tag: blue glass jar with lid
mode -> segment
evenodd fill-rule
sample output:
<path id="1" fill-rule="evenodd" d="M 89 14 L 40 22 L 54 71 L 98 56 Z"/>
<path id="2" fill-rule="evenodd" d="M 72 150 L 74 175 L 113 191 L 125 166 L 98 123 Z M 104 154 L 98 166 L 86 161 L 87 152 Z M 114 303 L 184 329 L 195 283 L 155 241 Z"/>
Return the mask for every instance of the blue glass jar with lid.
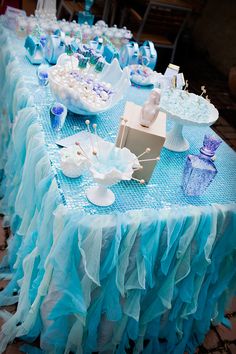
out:
<path id="1" fill-rule="evenodd" d="M 200 150 L 200 154 L 196 155 L 188 155 L 186 161 L 184 169 L 182 187 L 185 194 L 191 196 L 198 196 L 202 195 L 215 177 L 218 172 L 213 161 L 214 160 L 215 152 L 219 146 L 221 144 L 222 140 L 215 136 L 205 135 L 203 143 L 203 146 Z"/>

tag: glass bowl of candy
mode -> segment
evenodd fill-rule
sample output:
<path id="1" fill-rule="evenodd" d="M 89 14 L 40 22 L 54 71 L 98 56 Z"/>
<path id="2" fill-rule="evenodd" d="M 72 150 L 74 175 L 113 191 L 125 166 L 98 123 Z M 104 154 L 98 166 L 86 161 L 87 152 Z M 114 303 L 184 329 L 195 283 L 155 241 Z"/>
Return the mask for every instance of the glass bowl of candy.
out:
<path id="1" fill-rule="evenodd" d="M 138 64 L 134 64 L 129 66 L 130 74 L 130 78 L 131 82 L 135 84 L 140 86 L 144 86 L 155 85 L 158 80 L 159 76 L 159 74 L 155 71 L 154 71 L 150 68 L 144 65 Z"/>
<path id="2" fill-rule="evenodd" d="M 71 112 L 81 115 L 95 115 L 99 113 L 107 111 L 113 107 L 122 99 L 130 85 L 129 73 L 128 69 L 121 70 L 119 63 L 116 59 L 110 64 L 106 63 L 102 57 L 96 57 L 96 54 L 90 52 L 90 57 L 85 57 L 79 54 L 78 54 L 76 59 L 75 56 L 59 58 L 57 64 L 49 69 L 49 82 L 52 93 L 56 99 L 67 107 Z"/>

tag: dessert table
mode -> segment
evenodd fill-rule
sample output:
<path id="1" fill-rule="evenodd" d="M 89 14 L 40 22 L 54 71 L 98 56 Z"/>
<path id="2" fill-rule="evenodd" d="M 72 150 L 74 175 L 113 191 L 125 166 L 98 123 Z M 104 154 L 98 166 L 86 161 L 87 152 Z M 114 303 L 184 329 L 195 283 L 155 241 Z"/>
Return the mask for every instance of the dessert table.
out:
<path id="1" fill-rule="evenodd" d="M 0 266 L 0 277 L 10 279 L 9 284 L 0 293 L 0 306 L 18 303 L 16 313 L 12 315 L 2 311 L 0 315 L 6 320 L 0 333 L 0 352 L 4 351 L 7 344 L 17 337 L 22 337 L 30 342 L 40 336 L 40 346 L 43 353 L 124 353 L 127 348 L 132 347 L 135 353 L 193 353 L 196 347 L 202 343 L 211 323 L 225 322 L 224 311 L 236 289 L 236 186 L 236 154 L 224 141 L 218 151 L 215 163 L 219 172 L 205 194 L 200 197 L 188 197 L 183 194 L 181 184 L 184 162 L 188 153 L 197 153 L 206 132 L 211 133 L 211 129 L 190 127 L 184 132 L 190 143 L 190 151 L 177 153 L 162 149 L 161 158 L 148 185 L 141 185 L 134 181 L 122 182 L 112 187 L 117 199 L 111 207 L 97 207 L 87 201 L 85 190 L 94 183 L 88 174 L 73 180 L 65 177 L 60 170 L 59 147 L 54 143 L 57 139 L 77 133 L 85 128 L 84 118 L 69 113 L 61 133 L 54 132 L 50 126 L 49 107 L 53 100 L 48 87 L 40 91 L 37 81 L 36 68 L 26 59 L 22 40 L 17 39 L 14 34 L 0 26 L 0 80 L 1 86 L 0 107 L 1 111 L 0 122 L 0 211 L 4 216 L 5 226 L 10 226 L 12 233 L 8 245 L 7 253 Z M 100 136 L 109 142 L 115 139 L 126 100 L 141 104 L 149 97 L 150 89 L 131 87 L 125 99 L 111 110 L 90 119 L 97 123 Z M 172 123 L 168 121 L 168 130 Z"/>

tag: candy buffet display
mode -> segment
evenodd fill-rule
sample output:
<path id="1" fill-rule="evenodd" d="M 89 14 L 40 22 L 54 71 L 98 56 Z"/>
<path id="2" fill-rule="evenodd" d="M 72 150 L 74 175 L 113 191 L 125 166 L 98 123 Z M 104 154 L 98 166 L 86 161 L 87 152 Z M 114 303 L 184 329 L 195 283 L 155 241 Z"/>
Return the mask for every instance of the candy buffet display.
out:
<path id="1" fill-rule="evenodd" d="M 175 153 L 162 147 L 166 136 L 166 113 L 159 111 L 161 102 L 167 91 L 180 91 L 184 95 L 192 95 L 175 87 L 175 78 L 169 88 L 154 89 L 132 86 L 121 102 L 111 110 L 91 118 L 91 123 L 69 112 L 64 125 L 59 133 L 67 106 L 58 100 L 53 106 L 50 85 L 54 85 L 66 102 L 73 99 L 77 105 L 81 92 L 88 101 L 92 94 L 107 99 L 105 88 L 110 92 L 109 102 L 120 89 L 120 77 L 112 78 L 114 67 L 108 65 L 93 51 L 84 47 L 79 54 L 80 41 L 66 43 L 66 51 L 54 67 L 43 66 L 35 67 L 26 59 L 22 41 L 0 24 L 1 62 L 2 102 L 0 151 L 2 186 L 1 210 L 5 215 L 4 222 L 13 232 L 7 254 L 3 261 L 1 276 L 11 281 L 0 293 L 0 305 L 18 304 L 15 313 L 1 312 L 4 321 L 0 333 L 0 353 L 6 351 L 8 344 L 20 337 L 28 343 L 21 349 L 28 352 L 57 353 L 77 352 L 124 353 L 132 347 L 136 353 L 193 353 L 197 345 L 202 342 L 213 320 L 216 325 L 225 319 L 225 308 L 229 299 L 235 292 L 236 240 L 233 233 L 236 220 L 235 199 L 236 165 L 234 151 L 223 142 L 218 150 L 216 164 L 218 174 L 212 164 L 214 146 L 207 141 L 197 159 L 195 155 L 202 144 L 204 134 L 213 134 L 209 127 L 188 126 L 185 135 L 191 143 L 191 151 L 187 153 Z M 59 140 L 74 139 L 73 146 L 63 150 L 58 147 Z M 201 187 L 208 185 L 212 183 L 201 197 L 195 197 Z M 178 108 L 170 106 L 166 105 L 173 114 L 178 114 Z M 187 165 L 183 178 L 184 164 L 189 153 Z M 50 74 L 54 69 L 55 74 L 51 83 Z M 118 141 L 113 145 L 119 128 Z M 167 126 L 172 127 L 173 122 L 169 121 Z"/>
<path id="2" fill-rule="evenodd" d="M 58 101 L 64 104 L 72 112 L 83 115 L 92 115 L 106 111 L 116 105 L 121 99 L 130 85 L 129 74 L 127 69 L 121 70 L 118 62 L 115 58 L 111 64 L 106 64 L 102 73 L 100 70 L 100 61 L 94 62 L 94 58 L 91 56 L 89 64 L 87 59 L 86 66 L 84 57 L 79 59 L 72 57 L 66 62 L 59 59 L 57 65 L 49 69 L 49 82 L 52 93 Z"/>
<path id="3" fill-rule="evenodd" d="M 28 17 L 20 17 L 17 26 L 16 32 L 21 37 L 26 37 L 26 41 L 30 38 L 41 43 L 44 48 L 44 55 L 50 64 L 55 64 L 59 55 L 65 52 L 66 42 L 71 42 L 73 51 L 81 50 L 79 44 L 84 45 L 103 55 L 107 62 L 111 63 L 114 58 L 120 58 L 120 48 L 128 43 L 133 34 L 125 28 L 119 29 L 115 26 L 109 28 L 103 21 L 99 21 L 95 26 L 89 26 L 87 23 L 80 25 L 73 21 L 71 23 L 64 20 L 60 21 L 54 21 L 50 19 L 36 18 L 33 16 Z"/>
<path id="4" fill-rule="evenodd" d="M 156 135 L 153 131 L 160 109 L 167 114 L 167 118 L 174 120 L 174 126 L 167 136 L 163 133 L 157 136 L 161 138 L 157 151 L 153 151 L 149 156 L 152 163 L 142 171 L 137 172 L 138 176 L 145 176 L 145 180 L 149 180 L 164 142 L 166 148 L 173 151 L 181 152 L 189 149 L 189 144 L 183 135 L 183 125 L 208 126 L 214 123 L 218 117 L 218 112 L 208 99 L 194 94 L 187 91 L 188 82 L 184 79 L 183 73 L 179 73 L 179 67 L 173 64 L 169 64 L 164 74 L 158 73 L 153 70 L 157 61 L 157 52 L 152 41 L 146 41 L 140 46 L 135 42 L 130 41 L 132 34 L 126 28 L 118 29 L 116 25 L 110 28 L 102 21 L 98 21 L 93 27 L 83 21 L 79 24 L 75 22 L 56 21 L 55 17 L 54 4 L 45 3 L 39 0 L 35 16 L 26 17 L 23 13 L 16 22 L 16 30 L 21 37 L 28 34 L 25 41 L 26 55 L 32 64 L 41 64 L 45 58 L 50 64 L 56 64 L 55 67 L 37 70 L 37 74 L 40 86 L 46 86 L 49 81 L 52 94 L 58 102 L 58 107 L 50 111 L 51 123 L 54 130 L 60 130 L 63 124 L 64 114 L 66 109 L 81 115 L 94 115 L 108 110 L 118 103 L 124 95 L 131 82 L 141 87 L 152 85 L 161 89 L 161 102 L 160 98 L 160 91 L 153 91 L 148 99 L 140 110 L 138 119 L 133 112 L 139 128 L 134 128 L 132 119 L 128 118 L 124 128 L 121 124 L 117 141 L 125 137 L 125 129 L 130 130 L 130 138 L 134 132 L 131 145 L 134 152 L 138 152 L 132 147 L 144 137 L 148 140 L 148 135 Z M 49 16 L 44 16 L 46 6 L 50 6 L 47 10 Z M 61 116 L 60 112 L 60 103 L 64 108 Z M 139 138 L 140 126 L 144 129 Z M 125 140 L 127 145 L 131 144 L 129 139 Z M 147 135 L 145 129 L 150 129 Z M 12 15 L 6 14 L 9 19 Z M 88 3 L 88 8 L 93 3 Z"/>
<path id="5" fill-rule="evenodd" d="M 165 144 L 165 147 L 170 150 L 180 152 L 188 150 L 189 146 L 188 142 L 183 135 L 183 125 L 206 126 L 210 126 L 218 119 L 219 115 L 218 110 L 210 103 L 209 99 L 202 96 L 205 91 L 203 91 L 201 96 L 191 93 L 186 90 L 174 89 L 162 90 L 160 106 L 162 111 L 167 113 L 167 118 L 174 120 L 174 126 L 170 132 L 168 132 Z M 205 90 L 204 86 L 202 90 Z"/>
<path id="6" fill-rule="evenodd" d="M 86 43 L 90 40 L 92 40 L 96 37 L 102 37 L 106 38 L 108 42 L 112 43 L 115 47 L 119 48 L 124 45 L 127 44 L 132 37 L 132 32 L 125 27 L 121 28 L 117 28 L 117 26 L 110 27 L 103 21 L 98 21 L 95 25 L 91 26 L 86 23 L 80 24 L 76 23 L 76 21 L 69 22 L 65 20 L 58 20 L 46 17 L 38 17 L 32 15 L 28 17 L 23 15 L 16 17 L 13 28 L 20 37 L 29 35 L 34 33 L 36 26 L 40 26 L 41 32 L 45 35 L 55 34 L 54 33 L 59 30 L 63 32 L 68 36 L 78 38 L 84 43 Z M 5 22 L 9 21 L 5 14 Z"/>
<path id="7" fill-rule="evenodd" d="M 196 155 L 188 155 L 186 161 L 184 169 L 182 187 L 185 194 L 191 196 L 198 196 L 202 195 L 215 177 L 217 173 L 217 170 L 213 161 L 215 154 L 215 152 L 219 146 L 223 142 L 218 138 L 213 136 L 205 135 L 203 143 L 203 146 L 200 150 L 200 154 Z"/>

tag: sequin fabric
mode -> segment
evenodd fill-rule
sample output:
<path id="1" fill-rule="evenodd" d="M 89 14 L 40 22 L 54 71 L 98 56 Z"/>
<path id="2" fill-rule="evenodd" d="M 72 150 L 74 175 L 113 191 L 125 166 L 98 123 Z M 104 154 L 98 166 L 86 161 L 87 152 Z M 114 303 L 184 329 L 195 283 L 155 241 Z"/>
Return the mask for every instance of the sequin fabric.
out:
<path id="1" fill-rule="evenodd" d="M 86 190 L 95 184 L 88 173 L 76 179 L 71 179 L 64 176 L 60 168 L 59 147 L 55 144 L 55 140 L 66 137 L 86 129 L 85 120 L 89 118 L 92 123 L 98 123 L 98 134 L 107 141 L 115 141 L 120 121 L 126 101 L 132 101 L 138 104 L 142 105 L 150 93 L 150 89 L 132 86 L 123 100 L 111 110 L 93 117 L 80 116 L 69 112 L 64 126 L 60 133 L 54 132 L 50 124 L 49 108 L 53 101 L 49 87 L 39 89 L 36 74 L 37 66 L 33 66 L 25 56 L 23 42 L 12 36 L 22 68 L 23 75 L 28 77 L 27 86 L 34 97 L 35 104 L 38 109 L 38 120 L 44 132 L 47 149 L 61 195 L 64 204 L 70 208 L 77 209 L 88 214 L 123 213 L 127 211 L 148 208 L 169 208 L 175 205 L 186 206 L 190 205 L 201 206 L 217 203 L 224 204 L 236 201 L 236 154 L 227 144 L 222 143 L 218 150 L 215 164 L 219 173 L 202 197 L 189 197 L 184 195 L 181 187 L 184 164 L 188 154 L 196 154 L 201 146 L 205 134 L 215 134 L 210 128 L 206 127 L 201 128 L 188 126 L 184 128 L 184 134 L 190 144 L 189 152 L 176 153 L 163 148 L 161 154 L 161 158 L 156 167 L 150 182 L 144 186 L 135 181 L 122 182 L 111 187 L 116 197 L 115 203 L 108 207 L 96 207 L 89 202 L 86 197 Z M 172 122 L 168 121 L 166 129 L 170 129 Z"/>

